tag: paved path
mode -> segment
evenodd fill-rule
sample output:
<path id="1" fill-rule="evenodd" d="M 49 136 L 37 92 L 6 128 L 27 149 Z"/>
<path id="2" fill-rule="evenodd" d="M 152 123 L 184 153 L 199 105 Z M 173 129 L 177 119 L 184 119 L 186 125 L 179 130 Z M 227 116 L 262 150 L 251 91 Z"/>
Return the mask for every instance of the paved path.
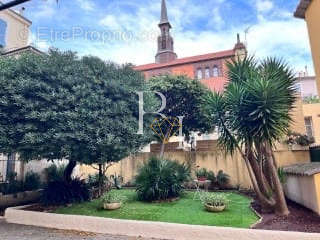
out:
<path id="1" fill-rule="evenodd" d="M 0 239 L 3 240 L 152 240 L 150 239 L 132 237 L 116 236 L 89 233 L 69 231 L 55 230 L 43 228 L 27 226 L 22 225 L 10 224 L 6 223 L 5 220 L 0 218 Z"/>

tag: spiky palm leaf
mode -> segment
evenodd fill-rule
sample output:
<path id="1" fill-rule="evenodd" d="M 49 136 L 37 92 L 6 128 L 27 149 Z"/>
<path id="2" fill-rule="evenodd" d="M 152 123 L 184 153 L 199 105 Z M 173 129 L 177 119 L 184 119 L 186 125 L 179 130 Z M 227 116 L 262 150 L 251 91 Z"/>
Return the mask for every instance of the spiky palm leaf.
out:
<path id="1" fill-rule="evenodd" d="M 296 96 L 294 87 L 295 81 L 294 74 L 283 61 L 271 58 L 269 58 L 259 64 L 252 56 L 241 61 L 233 61 L 228 64 L 228 73 L 229 83 L 223 95 L 215 93 L 211 94 L 208 98 L 209 106 L 205 111 L 208 113 L 208 117 L 219 127 L 220 133 L 220 145 L 224 147 L 227 151 L 232 153 L 237 147 L 245 143 L 263 142 L 267 142 L 271 144 L 276 141 L 288 131 L 291 120 L 290 112 L 293 108 Z"/>

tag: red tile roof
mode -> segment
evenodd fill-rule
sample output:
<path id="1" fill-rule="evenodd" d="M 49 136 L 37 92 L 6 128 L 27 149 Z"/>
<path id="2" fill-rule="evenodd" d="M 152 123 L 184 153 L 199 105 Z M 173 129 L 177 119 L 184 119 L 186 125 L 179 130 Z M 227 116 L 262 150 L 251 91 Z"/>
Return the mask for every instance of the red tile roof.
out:
<path id="1" fill-rule="evenodd" d="M 209 60 L 222 58 L 231 57 L 235 55 L 234 50 L 228 50 L 224 51 L 213 53 L 206 54 L 183 58 L 177 59 L 168 63 L 159 64 L 155 63 L 147 64 L 134 67 L 134 69 L 139 71 L 143 71 L 168 67 L 185 64 L 203 61 Z"/>

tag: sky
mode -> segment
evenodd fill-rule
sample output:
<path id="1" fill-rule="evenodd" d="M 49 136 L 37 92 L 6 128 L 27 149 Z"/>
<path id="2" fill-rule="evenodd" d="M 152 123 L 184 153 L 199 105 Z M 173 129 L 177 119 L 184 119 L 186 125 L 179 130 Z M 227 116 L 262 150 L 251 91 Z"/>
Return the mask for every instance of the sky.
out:
<path id="1" fill-rule="evenodd" d="M 294 18 L 293 13 L 299 0 L 167 0 L 168 15 L 172 26 L 172 35 L 175 41 L 175 50 L 179 57 L 184 57 L 232 49 L 236 41 L 236 34 L 240 33 L 242 41 L 247 43 L 249 54 L 261 59 L 267 57 L 278 57 L 288 62 L 296 72 L 304 70 L 307 65 L 309 74 L 314 74 L 306 24 L 304 20 Z M 33 0 L 25 5 L 25 16 L 33 22 L 31 29 L 30 42 L 45 52 L 49 47 L 54 47 L 64 50 L 70 50 L 78 52 L 80 56 L 91 55 L 119 63 L 132 63 L 136 65 L 154 62 L 157 46 L 156 39 L 159 34 L 158 24 L 160 20 L 161 0 L 59 0 L 58 4 L 53 0 Z"/>

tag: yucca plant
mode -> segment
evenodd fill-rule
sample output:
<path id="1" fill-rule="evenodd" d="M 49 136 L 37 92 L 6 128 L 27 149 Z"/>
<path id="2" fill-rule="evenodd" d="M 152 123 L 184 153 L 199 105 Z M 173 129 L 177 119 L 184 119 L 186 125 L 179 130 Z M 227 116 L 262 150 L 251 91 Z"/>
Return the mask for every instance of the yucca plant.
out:
<path id="1" fill-rule="evenodd" d="M 147 201 L 165 200 L 171 198 L 179 197 L 183 189 L 183 183 L 187 181 L 190 177 L 190 169 L 187 165 L 178 163 L 178 162 L 165 159 L 161 159 L 156 157 L 151 157 L 138 171 L 138 173 L 135 179 L 137 193 L 140 200 Z"/>
<path id="2" fill-rule="evenodd" d="M 283 61 L 271 58 L 269 58 L 261 62 L 256 61 L 254 57 L 248 57 L 243 60 L 235 59 L 227 64 L 228 70 L 228 78 L 229 82 L 224 93 L 212 93 L 207 99 L 208 105 L 203 109 L 207 114 L 207 121 L 210 121 L 218 127 L 220 132 L 219 144 L 227 151 L 232 154 L 236 151 L 240 153 L 247 166 L 252 185 L 263 208 L 274 211 L 278 214 L 283 215 L 289 214 L 282 187 L 277 172 L 274 156 L 272 151 L 274 144 L 287 134 L 292 119 L 290 113 L 296 100 L 295 77 L 294 73 Z"/>

